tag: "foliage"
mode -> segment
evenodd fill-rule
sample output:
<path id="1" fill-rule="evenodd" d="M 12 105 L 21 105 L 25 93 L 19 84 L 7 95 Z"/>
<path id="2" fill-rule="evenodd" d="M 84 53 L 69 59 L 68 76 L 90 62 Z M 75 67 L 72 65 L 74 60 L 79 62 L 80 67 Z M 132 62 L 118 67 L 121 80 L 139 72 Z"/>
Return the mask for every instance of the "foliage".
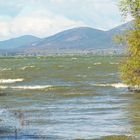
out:
<path id="1" fill-rule="evenodd" d="M 133 19 L 133 28 L 129 29 L 123 36 L 121 36 L 119 40 L 124 42 L 128 49 L 128 55 L 126 59 L 121 68 L 122 76 L 123 79 L 125 83 L 131 86 L 140 86 L 140 0 L 121 0 L 120 3 L 120 9 L 124 18 L 128 17 L 126 16 L 131 16 Z"/>
<path id="2" fill-rule="evenodd" d="M 119 8 L 120 6 L 120 10 L 123 16 L 126 17 L 129 15 L 136 19 L 136 18 L 140 17 L 140 0 L 121 0 L 120 3 Z"/>

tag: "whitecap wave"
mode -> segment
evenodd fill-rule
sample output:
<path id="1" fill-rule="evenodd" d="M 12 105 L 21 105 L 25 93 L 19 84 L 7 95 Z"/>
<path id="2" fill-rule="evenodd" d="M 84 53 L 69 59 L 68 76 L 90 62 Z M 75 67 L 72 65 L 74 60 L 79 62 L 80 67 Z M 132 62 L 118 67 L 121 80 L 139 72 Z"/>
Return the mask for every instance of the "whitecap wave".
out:
<path id="1" fill-rule="evenodd" d="M 115 83 L 110 85 L 113 87 L 118 88 L 128 88 L 129 86 L 125 84 L 121 83 Z"/>
<path id="2" fill-rule="evenodd" d="M 77 60 L 77 58 L 71 58 L 71 60 Z"/>
<path id="3" fill-rule="evenodd" d="M 97 62 L 95 63 L 93 64 L 95 65 L 101 65 L 101 62 Z"/>
<path id="4" fill-rule="evenodd" d="M 44 89 L 52 87 L 51 85 L 37 85 L 33 86 L 13 86 L 8 88 L 17 89 L 25 89 L 26 90 L 27 89 L 32 90 L 39 89 L 37 90 L 42 89 Z"/>
<path id="5" fill-rule="evenodd" d="M 29 68 L 34 68 L 36 66 L 26 66 L 19 69 L 24 70 L 25 70 Z"/>
<path id="6" fill-rule="evenodd" d="M 0 89 L 16 89 L 19 90 L 17 89 L 22 90 L 38 90 L 50 88 L 53 86 L 51 85 L 35 85 L 33 86 L 0 86 Z"/>
<path id="7" fill-rule="evenodd" d="M 10 68 L 2 68 L 4 69 L 0 69 L 0 71 L 9 71 L 13 69 Z"/>
<path id="8" fill-rule="evenodd" d="M 120 63 L 114 62 L 110 62 L 111 65 L 118 65 Z"/>
<path id="9" fill-rule="evenodd" d="M 25 80 L 21 78 L 17 78 L 19 79 L 0 79 L 0 82 L 1 84 L 6 83 L 12 83 L 21 82 Z"/>
<path id="10" fill-rule="evenodd" d="M 112 84 L 93 84 L 93 86 L 105 87 L 109 87 L 120 88 L 128 88 L 129 86 L 122 83 L 114 83 Z"/>

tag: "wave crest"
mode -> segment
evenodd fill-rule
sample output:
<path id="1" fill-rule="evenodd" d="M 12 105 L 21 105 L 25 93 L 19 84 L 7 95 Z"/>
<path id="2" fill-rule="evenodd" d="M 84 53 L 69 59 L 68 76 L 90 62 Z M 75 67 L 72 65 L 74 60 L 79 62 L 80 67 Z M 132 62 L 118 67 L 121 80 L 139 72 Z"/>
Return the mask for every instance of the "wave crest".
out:
<path id="1" fill-rule="evenodd" d="M 19 69 L 24 70 L 25 70 L 29 68 L 34 68 L 36 66 L 26 66 Z"/>
<path id="2" fill-rule="evenodd" d="M 119 65 L 119 63 L 115 62 L 110 62 L 111 65 Z"/>
<path id="3" fill-rule="evenodd" d="M 79 58 L 74 57 L 72 58 L 70 59 L 72 60 L 77 60 Z"/>
<path id="4" fill-rule="evenodd" d="M 1 84 L 6 83 L 12 83 L 21 82 L 25 80 L 21 78 L 17 78 L 19 79 L 0 79 L 0 82 Z"/>
<path id="5" fill-rule="evenodd" d="M 21 89 L 26 90 L 39 90 L 49 88 L 53 86 L 51 85 L 35 85 L 33 86 L 0 86 L 0 89 L 20 89 L 23 90 Z"/>
<path id="6" fill-rule="evenodd" d="M 129 86 L 122 83 L 114 83 L 112 84 L 93 84 L 93 86 L 105 87 L 109 87 L 120 88 L 128 88 Z"/>
<path id="7" fill-rule="evenodd" d="M 26 89 L 24 90 L 28 89 L 31 90 L 40 89 L 44 89 L 52 87 L 51 85 L 42 85 L 44 86 L 40 85 L 36 85 L 34 86 L 14 86 L 10 88 L 15 89 Z"/>
<path id="8" fill-rule="evenodd" d="M 101 65 L 101 62 L 97 62 L 95 63 L 93 64 L 95 65 Z"/>
<path id="9" fill-rule="evenodd" d="M 11 71 L 13 69 L 9 68 L 2 68 L 4 69 L 0 69 L 0 71 Z"/>

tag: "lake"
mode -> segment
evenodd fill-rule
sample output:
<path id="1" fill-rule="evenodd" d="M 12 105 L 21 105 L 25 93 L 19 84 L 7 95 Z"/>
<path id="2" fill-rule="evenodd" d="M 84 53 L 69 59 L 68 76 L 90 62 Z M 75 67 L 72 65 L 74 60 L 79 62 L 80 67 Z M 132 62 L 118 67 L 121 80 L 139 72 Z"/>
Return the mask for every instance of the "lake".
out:
<path id="1" fill-rule="evenodd" d="M 123 84 L 120 79 L 120 74 L 118 69 L 120 62 L 125 58 L 117 56 L 50 56 L 46 57 L 7 57 L 0 58 L 0 139 L 35 139 L 65 140 L 82 139 L 109 139 L 113 140 L 130 139 L 140 139 L 140 93 L 136 93 L 128 91 L 127 86 Z"/>

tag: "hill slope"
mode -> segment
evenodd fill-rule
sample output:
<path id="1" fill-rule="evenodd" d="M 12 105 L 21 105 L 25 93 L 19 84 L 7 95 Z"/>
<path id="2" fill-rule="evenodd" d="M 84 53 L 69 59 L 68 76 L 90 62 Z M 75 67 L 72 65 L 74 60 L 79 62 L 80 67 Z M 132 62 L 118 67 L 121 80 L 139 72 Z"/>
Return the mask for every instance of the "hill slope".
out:
<path id="1" fill-rule="evenodd" d="M 30 35 L 26 35 L 24 36 L 23 36 L 16 38 L 11 39 L 3 41 L 0 41 L 0 49 L 5 49 L 3 50 L 10 49 L 14 49 L 19 47 L 22 46 L 35 42 L 40 40 L 40 38 Z"/>
<path id="2" fill-rule="evenodd" d="M 46 38 L 40 39 L 36 37 L 32 36 L 24 36 L 17 38 L 1 42 L 0 43 L 0 49 L 6 49 L 7 52 L 11 51 L 16 54 L 43 55 L 58 53 L 58 54 L 69 53 L 89 53 L 108 52 L 123 52 L 124 48 L 119 47 L 114 43 L 112 38 L 117 34 L 121 33 L 132 25 L 132 21 L 128 23 L 124 24 L 108 31 L 104 31 L 91 28 L 87 27 L 83 27 L 75 28 L 63 31 L 52 36 Z"/>
<path id="3" fill-rule="evenodd" d="M 107 31 L 110 36 L 113 36 L 117 34 L 121 34 L 122 33 L 128 29 L 132 28 L 133 22 L 132 21 L 127 23 L 126 23 L 112 29 L 108 31 Z"/>

